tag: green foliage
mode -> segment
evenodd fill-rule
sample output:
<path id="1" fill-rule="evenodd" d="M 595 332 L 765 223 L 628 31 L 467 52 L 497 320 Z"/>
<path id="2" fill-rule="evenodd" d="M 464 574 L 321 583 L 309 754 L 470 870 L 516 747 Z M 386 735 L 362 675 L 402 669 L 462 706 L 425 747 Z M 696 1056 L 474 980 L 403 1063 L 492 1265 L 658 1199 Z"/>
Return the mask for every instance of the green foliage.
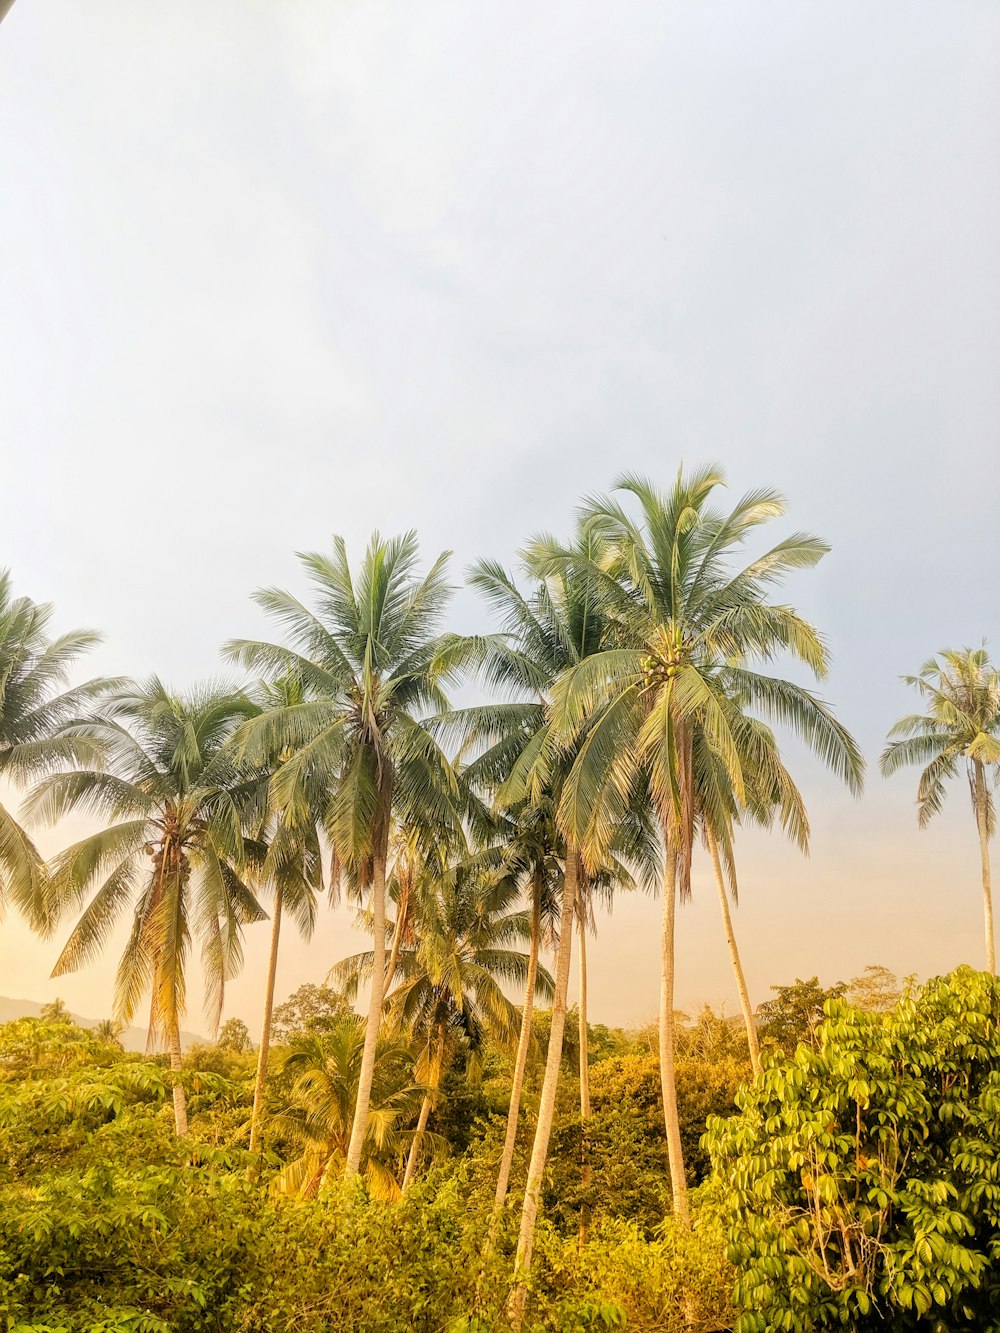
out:
<path id="1" fill-rule="evenodd" d="M 868 965 L 860 976 L 853 978 L 847 987 L 846 996 L 849 1003 L 858 1008 L 877 1013 L 886 1013 L 898 1002 L 903 992 L 896 975 L 887 967 L 876 965 Z"/>
<path id="2" fill-rule="evenodd" d="M 328 986 L 305 982 L 281 1004 L 275 1007 L 272 1018 L 271 1038 L 276 1043 L 287 1042 L 294 1037 L 332 1030 L 341 1018 L 350 1012 L 348 1004 L 341 993 Z"/>
<path id="3" fill-rule="evenodd" d="M 1000 979 L 962 967 L 900 1001 L 889 1014 L 865 1013 L 839 1000 L 829 1001 L 813 1047 L 800 1045 L 790 1059 L 766 1057 L 763 1073 L 738 1095 L 739 1115 L 711 1121 L 707 1136 L 728 1229 L 729 1254 L 737 1269 L 738 1333 L 804 1332 L 831 1327 L 988 1333 L 1000 1325 Z"/>
<path id="4" fill-rule="evenodd" d="M 800 1042 L 814 1042 L 819 1024 L 823 1021 L 826 1002 L 841 998 L 847 989 L 842 982 L 828 989 L 821 986 L 817 976 L 806 981 L 797 978 L 792 985 L 770 987 L 776 998 L 759 1005 L 756 1014 L 761 1040 L 773 1043 L 787 1054 L 791 1054 Z"/>
<path id="5" fill-rule="evenodd" d="M 493 1249 L 484 1261 L 500 1139 L 490 1127 L 463 1155 L 450 1158 L 396 1202 L 379 1199 L 357 1181 L 351 1189 L 334 1180 L 319 1198 L 299 1200 L 274 1193 L 275 1151 L 287 1161 L 301 1151 L 297 1140 L 278 1136 L 272 1121 L 263 1173 L 251 1169 L 250 1155 L 235 1147 L 251 1084 L 249 1057 L 202 1047 L 231 1061 L 237 1078 L 185 1067 L 191 1114 L 190 1137 L 179 1142 L 171 1133 L 170 1072 L 162 1061 L 131 1056 L 73 1024 L 26 1019 L 0 1028 L 0 1318 L 19 1330 L 110 1331 L 136 1333 L 256 1333 L 287 1328 L 306 1333 L 375 1329 L 389 1333 L 465 1328 L 501 1333 L 513 1262 L 515 1210 L 501 1214 Z M 731 1278 L 717 1224 L 705 1211 L 691 1236 L 665 1225 L 639 1196 L 647 1185 L 662 1203 L 662 1143 L 658 1184 L 651 1172 L 633 1187 L 629 1202 L 646 1209 L 648 1228 L 610 1212 L 610 1193 L 597 1199 L 590 1238 L 580 1249 L 575 1216 L 554 1214 L 540 1226 L 527 1326 L 534 1329 L 625 1329 L 684 1333 L 683 1309 L 698 1309 L 702 1330 L 727 1327 Z M 602 1163 L 619 1183 L 629 1178 L 631 1162 L 610 1137 Z M 321 1093 L 304 1047 L 294 1075 L 310 1074 L 308 1093 Z M 372 1130 L 378 1132 L 381 1099 L 377 1075 Z M 554 1168 L 568 1175 L 579 1164 L 556 1157 Z M 412 1052 L 395 1073 L 412 1072 Z M 328 1045 L 335 1033 L 304 1040 Z M 289 1085 L 276 1077 L 276 1098 Z M 350 1094 L 339 1120 L 349 1121 Z M 609 1066 L 608 1088 L 614 1092 L 613 1060 Z"/>
<path id="6" fill-rule="evenodd" d="M 250 1051 L 253 1045 L 247 1025 L 243 1020 L 235 1017 L 227 1020 L 219 1030 L 217 1044 L 221 1049 L 241 1053 L 246 1053 Z"/>

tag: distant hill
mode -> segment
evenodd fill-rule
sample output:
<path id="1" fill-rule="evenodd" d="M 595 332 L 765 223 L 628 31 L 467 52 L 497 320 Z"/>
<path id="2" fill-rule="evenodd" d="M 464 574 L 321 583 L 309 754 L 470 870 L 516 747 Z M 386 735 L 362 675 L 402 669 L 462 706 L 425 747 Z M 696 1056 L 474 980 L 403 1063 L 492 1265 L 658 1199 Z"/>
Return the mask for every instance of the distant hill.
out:
<path id="1" fill-rule="evenodd" d="M 41 1003 L 24 999 L 16 999 L 0 996 L 0 1024 L 24 1017 L 38 1017 L 44 1007 Z M 119 1038 L 126 1050 L 144 1052 L 146 1043 L 146 1029 L 132 1026 L 124 1029 Z M 205 1043 L 207 1039 L 195 1033 L 181 1030 L 182 1047 Z M 98 1020 L 71 1013 L 72 1020 L 84 1028 L 96 1027 Z"/>

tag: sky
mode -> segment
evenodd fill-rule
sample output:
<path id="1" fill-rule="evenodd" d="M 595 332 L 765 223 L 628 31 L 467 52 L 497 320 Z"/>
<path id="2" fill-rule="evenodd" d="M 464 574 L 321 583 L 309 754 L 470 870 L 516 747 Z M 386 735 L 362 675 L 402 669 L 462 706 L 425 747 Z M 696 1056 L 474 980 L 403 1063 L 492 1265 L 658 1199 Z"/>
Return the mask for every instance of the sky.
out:
<path id="1" fill-rule="evenodd" d="M 932 828 L 917 832 L 914 772 L 883 782 L 876 765 L 888 726 L 912 705 L 900 678 L 941 647 L 1000 641 L 996 587 L 1000 438 L 1000 13 L 996 0 L 638 0 L 380 4 L 375 0 L 136 4 L 130 0 L 18 0 L 0 28 L 0 556 L 23 593 L 56 603 L 58 627 L 94 626 L 106 634 L 93 671 L 161 676 L 178 687 L 225 673 L 219 643 L 265 629 L 248 595 L 263 583 L 305 591 L 294 551 L 325 548 L 336 531 L 358 556 L 371 533 L 417 529 L 427 559 L 450 548 L 455 579 L 480 555 L 509 561 L 536 531 L 567 532 L 580 495 L 605 490 L 627 469 L 669 485 L 681 463 L 720 462 L 733 493 L 773 484 L 789 501 L 775 536 L 805 527 L 833 546 L 818 570 L 793 579 L 786 595 L 827 634 L 834 664 L 822 692 L 858 737 L 871 765 L 864 799 L 854 801 L 792 743 L 786 751 L 810 806 L 814 839 L 808 860 L 774 835 L 741 834 L 738 931 L 754 1002 L 796 976 L 845 981 L 873 962 L 923 977 L 983 957 L 978 851 L 967 795 L 959 784 Z M 637 1024 L 656 1014 L 659 903 L 634 894 L 601 919 L 588 956 L 593 1020 Z M 113 965 L 49 981 L 57 948 L 9 916 L 0 928 L 0 993 L 66 1003 L 95 1018 L 110 1012 Z M 711 879 L 703 863 L 680 919 L 678 1001 L 737 1007 Z M 284 932 L 277 990 L 282 996 L 364 944 L 346 911 L 325 913 L 308 947 Z M 226 1009 L 257 1027 L 268 927 L 248 932 L 246 969 L 230 988 Z M 469 631 L 489 623 L 474 596 L 459 588 L 448 624 Z M 52 851 L 76 834 L 64 826 L 37 836 Z"/>

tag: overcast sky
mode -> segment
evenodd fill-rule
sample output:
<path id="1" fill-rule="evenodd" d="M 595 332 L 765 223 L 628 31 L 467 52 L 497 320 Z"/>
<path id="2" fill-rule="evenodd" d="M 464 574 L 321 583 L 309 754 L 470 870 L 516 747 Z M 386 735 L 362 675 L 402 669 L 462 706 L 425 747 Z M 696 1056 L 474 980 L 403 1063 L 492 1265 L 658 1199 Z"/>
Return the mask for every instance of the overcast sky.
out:
<path id="1" fill-rule="evenodd" d="M 888 725 L 911 705 L 898 678 L 940 647 L 1000 639 L 997 590 L 1000 435 L 1000 7 L 995 0 L 790 0 L 380 4 L 370 0 L 140 4 L 132 0 L 18 0 L 0 29 L 0 438 L 3 450 L 1 556 L 22 592 L 57 603 L 59 626 L 94 625 L 107 634 L 94 669 L 140 675 L 156 670 L 178 687 L 220 671 L 219 642 L 263 628 L 247 594 L 263 582 L 303 588 L 292 551 L 324 547 L 340 531 L 357 554 L 371 532 L 417 528 L 427 556 L 453 548 L 455 577 L 480 554 L 507 559 L 533 530 L 567 530 L 577 498 L 634 468 L 668 484 L 680 462 L 721 461 L 734 491 L 770 483 L 789 497 L 788 524 L 826 536 L 833 552 L 789 593 L 829 636 L 836 666 L 824 690 L 875 763 Z M 872 961 L 923 975 L 982 958 L 978 852 L 966 792 L 957 785 L 944 817 L 918 834 L 912 773 L 884 783 L 874 771 L 858 804 L 792 749 L 815 829 L 810 860 L 774 838 L 744 837 L 738 925 L 754 1000 L 797 975 L 846 980 Z M 640 897 L 601 921 L 590 964 L 595 1020 L 642 1021 L 656 1012 L 658 903 Z M 54 949 L 9 918 L 0 932 L 0 993 L 66 1002 L 94 1017 L 109 1012 L 113 966 L 49 982 Z M 703 865 L 681 919 L 679 999 L 736 1005 L 713 891 Z M 283 995 L 359 945 L 343 914 L 326 914 L 308 950 L 286 933 L 277 990 Z M 257 927 L 227 1008 L 256 1023 L 268 927 Z M 462 631 L 485 623 L 473 597 L 458 593 L 451 626 Z"/>

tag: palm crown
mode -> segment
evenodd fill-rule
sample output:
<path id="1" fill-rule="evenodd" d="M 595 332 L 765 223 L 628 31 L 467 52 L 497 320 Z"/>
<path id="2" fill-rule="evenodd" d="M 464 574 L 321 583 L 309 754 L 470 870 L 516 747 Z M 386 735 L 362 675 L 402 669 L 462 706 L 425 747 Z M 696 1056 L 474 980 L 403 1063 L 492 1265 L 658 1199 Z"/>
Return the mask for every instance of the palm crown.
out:
<path id="1" fill-rule="evenodd" d="M 278 588 L 258 591 L 254 599 L 287 634 L 287 644 L 238 639 L 225 646 L 227 655 L 265 676 L 298 676 L 304 696 L 299 700 L 269 709 L 247 723 L 238 737 L 241 752 L 253 762 L 267 762 L 285 750 L 288 756 L 272 782 L 277 804 L 307 813 L 309 783 L 319 776 L 328 798 L 324 821 L 338 860 L 364 877 L 374 856 L 385 855 L 391 810 L 424 809 L 430 802 L 445 818 L 456 815 L 458 792 L 451 766 L 420 719 L 447 706 L 442 687 L 459 662 L 459 640 L 437 632 L 451 589 L 445 578 L 447 555 L 442 555 L 422 579 L 414 575 L 418 550 L 414 533 L 386 541 L 373 536 L 356 580 L 352 577 L 343 540 L 336 537 L 332 556 L 305 554 L 300 557 L 316 590 L 316 611 Z"/>
<path id="2" fill-rule="evenodd" d="M 916 688 L 927 704 L 927 712 L 903 717 L 889 732 L 890 741 L 881 758 L 882 774 L 889 776 L 907 763 L 923 764 L 917 794 L 919 823 L 922 828 L 943 805 L 946 783 L 965 764 L 979 840 L 984 911 L 984 925 L 987 968 L 993 974 L 996 969 L 989 842 L 995 831 L 995 805 L 987 774 L 991 765 L 1000 775 L 1000 673 L 992 666 L 985 646 L 979 649 L 949 650 L 928 661 L 917 675 L 902 678 Z"/>
<path id="3" fill-rule="evenodd" d="M 154 678 L 112 696 L 95 717 L 65 727 L 67 739 L 87 742 L 100 761 L 96 766 L 61 772 L 42 780 L 31 795 L 32 811 L 50 822 L 74 811 L 103 817 L 108 826 L 67 848 L 52 864 L 51 893 L 55 911 L 90 899 L 57 960 L 54 976 L 77 969 L 101 952 L 120 916 L 132 908 L 132 928 L 116 976 L 115 1012 L 129 1022 L 144 991 L 152 989 L 151 1025 L 170 1040 L 185 1007 L 185 974 L 192 937 L 200 940 L 211 1022 L 218 1023 L 225 982 L 241 964 L 241 926 L 264 916 L 245 876 L 253 869 L 250 833 L 258 830 L 265 811 L 263 774 L 235 761 L 227 743 L 233 731 L 256 708 L 244 694 L 208 687 L 177 697 Z"/>
<path id="4" fill-rule="evenodd" d="M 275 1184 L 279 1190 L 308 1197 L 334 1181 L 342 1170 L 348 1149 L 362 1060 L 365 1035 L 361 1022 L 351 1014 L 341 1017 L 330 1032 L 297 1037 L 282 1065 L 286 1077 L 294 1078 L 286 1110 L 273 1118 L 274 1128 L 297 1144 L 301 1153 L 279 1173 Z M 395 1167 L 410 1138 L 403 1126 L 416 1112 L 426 1091 L 414 1078 L 412 1045 L 405 1037 L 381 1035 L 378 1042 L 360 1171 L 374 1197 L 392 1199 L 401 1193 Z"/>
<path id="5" fill-rule="evenodd" d="M 881 758 L 882 771 L 887 777 L 909 764 L 924 764 L 918 789 L 918 817 L 921 828 L 942 808 L 947 780 L 957 775 L 964 760 L 972 770 L 977 761 L 983 765 L 1000 764 L 1000 671 L 993 667 L 984 648 L 946 651 L 927 661 L 916 676 L 903 676 L 903 680 L 917 690 L 928 707 L 925 713 L 908 715 L 897 722 L 889 733 L 890 741 Z M 995 815 L 992 796 L 987 786 L 984 790 L 988 834 L 994 833 Z"/>
<path id="6" fill-rule="evenodd" d="M 77 658 L 100 642 L 100 636 L 80 629 L 54 638 L 49 632 L 53 608 L 24 597 L 14 598 L 9 572 L 0 570 L 0 776 L 19 783 L 30 780 L 74 751 L 73 743 L 55 738 L 60 726 L 112 683 L 97 680 L 72 688 L 66 688 L 67 677 Z M 36 928 L 47 928 L 44 866 L 34 844 L 14 817 L 0 804 L 0 912 L 8 899 Z"/>
<path id="7" fill-rule="evenodd" d="M 735 572 L 729 567 L 734 552 L 765 522 L 783 513 L 783 501 L 772 491 L 750 492 L 727 514 L 711 509 L 708 499 L 724 479 L 717 469 L 709 468 L 678 479 L 670 493 L 662 494 L 642 478 L 626 476 L 617 487 L 639 500 L 639 522 L 614 497 L 592 499 L 585 510 L 586 524 L 602 536 L 600 560 L 589 562 L 592 579 L 601 590 L 611 629 L 611 647 L 568 671 L 556 689 L 553 722 L 557 734 L 572 735 L 589 719 L 588 735 L 567 782 L 561 806 L 563 819 L 590 849 L 604 847 L 635 792 L 637 770 L 644 773 L 678 867 L 682 893 L 689 891 L 691 857 L 697 814 L 694 793 L 695 743 L 716 757 L 738 802 L 746 800 L 749 783 L 743 757 L 756 738 L 748 732 L 748 712 L 793 728 L 854 791 L 859 790 L 864 762 L 854 741 L 815 693 L 759 669 L 783 652 L 801 660 L 820 678 L 828 672 L 827 650 L 819 634 L 790 607 L 770 601 L 769 589 L 789 571 L 814 565 L 828 549 L 818 538 L 796 532 Z M 579 553 L 542 543 L 535 556 L 542 568 L 580 562 Z"/>

